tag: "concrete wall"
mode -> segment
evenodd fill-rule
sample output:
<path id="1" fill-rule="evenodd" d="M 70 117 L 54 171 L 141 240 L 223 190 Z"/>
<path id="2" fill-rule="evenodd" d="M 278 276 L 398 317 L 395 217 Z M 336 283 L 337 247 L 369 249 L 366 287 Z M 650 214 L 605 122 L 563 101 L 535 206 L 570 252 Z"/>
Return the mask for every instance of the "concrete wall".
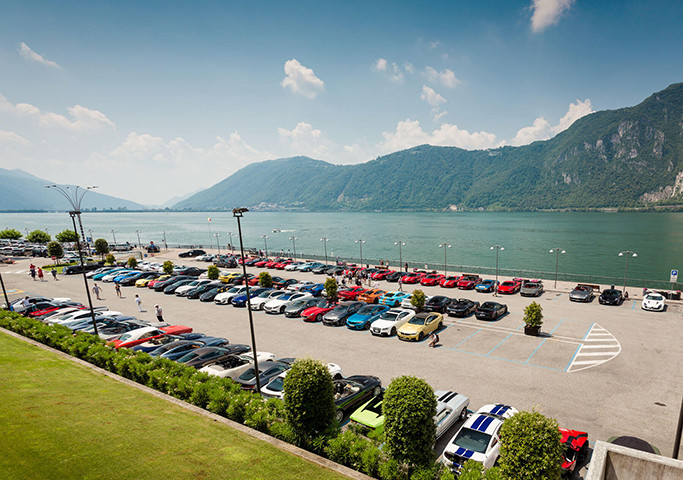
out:
<path id="1" fill-rule="evenodd" d="M 585 480 L 683 480 L 683 461 L 643 452 L 629 448 L 600 441 L 596 441 L 588 473 Z"/>

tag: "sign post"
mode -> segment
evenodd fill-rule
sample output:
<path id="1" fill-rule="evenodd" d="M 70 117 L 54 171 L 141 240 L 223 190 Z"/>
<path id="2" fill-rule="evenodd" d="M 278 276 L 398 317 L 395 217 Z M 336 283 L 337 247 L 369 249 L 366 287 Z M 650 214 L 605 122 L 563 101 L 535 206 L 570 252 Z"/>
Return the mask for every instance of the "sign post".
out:
<path id="1" fill-rule="evenodd" d="M 676 282 L 677 284 L 678 273 L 678 269 L 672 269 L 670 273 L 670 282 L 672 285 L 672 290 L 674 290 L 675 286 Z"/>

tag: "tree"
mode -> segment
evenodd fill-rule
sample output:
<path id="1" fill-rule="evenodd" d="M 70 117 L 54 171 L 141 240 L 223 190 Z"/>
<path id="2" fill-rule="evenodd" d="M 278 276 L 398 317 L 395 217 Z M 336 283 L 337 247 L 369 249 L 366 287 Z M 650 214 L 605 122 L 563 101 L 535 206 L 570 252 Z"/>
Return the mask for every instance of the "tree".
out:
<path id="1" fill-rule="evenodd" d="M 43 231 L 39 230 L 34 230 L 28 235 L 26 239 L 28 242 L 42 244 L 47 244 L 51 239 L 50 235 Z"/>
<path id="2" fill-rule="evenodd" d="M 328 301 L 332 302 L 336 302 L 338 297 L 337 292 L 338 288 L 338 284 L 334 278 L 328 278 L 325 282 L 324 287 Z"/>
<path id="3" fill-rule="evenodd" d="M 320 435 L 331 432 L 335 427 L 335 419 L 336 407 L 334 401 L 334 384 L 330 373 L 326 365 L 322 362 L 307 358 L 296 360 L 284 379 L 284 400 L 285 416 L 293 431 L 303 445 L 309 444 L 311 440 Z"/>
<path id="4" fill-rule="evenodd" d="M 116 259 L 114 255 L 110 253 L 106 256 L 105 261 L 106 264 L 112 265 L 116 264 Z"/>
<path id="5" fill-rule="evenodd" d="M 273 283 L 271 275 L 267 272 L 261 272 L 259 275 L 259 285 L 266 288 L 271 288 Z"/>
<path id="6" fill-rule="evenodd" d="M 436 399 L 433 389 L 425 380 L 410 376 L 403 376 L 394 379 L 384 393 L 384 399 L 382 405 L 382 412 L 385 417 L 385 441 L 390 456 L 396 460 L 406 464 L 410 467 L 417 467 L 428 466 L 433 462 L 436 427 L 433 418 L 436 413 Z"/>
<path id="7" fill-rule="evenodd" d="M 506 479 L 513 480 L 534 480 L 538 479 L 557 480 L 561 478 L 562 447 L 561 440 L 561 435 L 556 421 L 535 411 L 528 412 L 523 411 L 504 421 L 500 434 L 500 462 L 501 472 Z"/>
<path id="8" fill-rule="evenodd" d="M 458 480 L 503 480 L 504 478 L 500 471 L 500 467 L 495 466 L 485 470 L 484 469 L 482 464 L 473 460 L 468 460 L 464 465 L 458 477 Z"/>
<path id="9" fill-rule="evenodd" d="M 163 263 L 163 269 L 164 273 L 169 275 L 172 274 L 174 266 L 172 262 L 168 260 Z"/>
<path id="10" fill-rule="evenodd" d="M 207 275 L 209 279 L 214 280 L 218 279 L 220 273 L 218 268 L 216 265 L 212 265 L 208 267 L 207 271 Z"/>
<path id="11" fill-rule="evenodd" d="M 70 230 L 67 229 L 59 233 L 55 236 L 56 240 L 60 242 L 61 243 L 76 242 L 79 237 L 74 231 Z"/>
<path id="12" fill-rule="evenodd" d="M 0 231 L 0 239 L 4 239 L 17 240 L 22 237 L 22 233 L 14 229 L 7 229 L 5 230 Z"/>
<path id="13" fill-rule="evenodd" d="M 524 309 L 524 316 L 523 320 L 527 326 L 531 326 L 533 327 L 537 326 L 541 326 L 543 322 L 543 316 L 542 309 L 541 305 L 534 301 L 530 304 Z"/>
<path id="14" fill-rule="evenodd" d="M 130 257 L 127 262 L 127 266 L 134 269 L 137 265 L 137 259 L 134 257 Z"/>
<path id="15" fill-rule="evenodd" d="M 63 257 L 64 253 L 62 245 L 59 242 L 55 241 L 51 241 L 47 246 L 47 250 L 49 255 L 55 257 L 59 259 L 59 258 Z"/>
<path id="16" fill-rule="evenodd" d="M 426 299 L 424 292 L 422 290 L 416 289 L 418 290 L 414 290 L 411 299 L 411 303 L 416 309 L 416 310 L 420 311 L 424 306 Z"/>
<path id="17" fill-rule="evenodd" d="M 95 253 L 101 255 L 101 258 L 104 258 L 104 255 L 109 253 L 110 251 L 108 243 L 106 239 L 100 238 L 96 239 L 94 243 Z"/>

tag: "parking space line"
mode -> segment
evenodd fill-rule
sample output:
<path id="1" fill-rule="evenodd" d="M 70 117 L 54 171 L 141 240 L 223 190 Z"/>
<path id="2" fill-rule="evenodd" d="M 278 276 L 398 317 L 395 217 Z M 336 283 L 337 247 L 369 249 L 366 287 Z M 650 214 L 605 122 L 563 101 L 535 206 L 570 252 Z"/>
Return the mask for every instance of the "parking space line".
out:
<path id="1" fill-rule="evenodd" d="M 592 323 L 589 327 L 584 336 L 583 337 L 584 341 L 588 335 L 596 324 L 594 323 Z"/>
<path id="2" fill-rule="evenodd" d="M 479 329 L 473 333 L 469 336 L 453 347 L 449 348 L 452 350 L 456 349 L 459 346 L 466 341 L 471 338 L 475 335 L 481 331 L 481 329 Z"/>
<path id="3" fill-rule="evenodd" d="M 572 364 L 582 346 L 583 345 L 579 344 L 574 354 L 565 368 L 564 370 L 566 373 Z"/>
<path id="4" fill-rule="evenodd" d="M 543 339 L 540 343 L 536 348 L 523 363 L 528 364 L 529 361 L 535 354 L 545 342 L 548 339 Z"/>
<path id="5" fill-rule="evenodd" d="M 636 300 L 633 300 L 632 310 L 635 310 L 636 304 Z"/>
<path id="6" fill-rule="evenodd" d="M 502 340 L 502 341 L 486 354 L 486 356 L 488 356 L 494 351 L 507 340 L 514 334 L 512 333 L 510 333 L 507 337 Z"/>
<path id="7" fill-rule="evenodd" d="M 596 366 L 606 362 L 616 357 L 621 351 L 621 345 L 615 337 L 605 329 L 595 323 L 578 349 L 566 370 L 568 372 L 575 372 Z M 583 349 L 603 349 L 603 351 L 585 351 Z M 597 342 L 590 344 L 586 344 L 586 342 Z M 582 368 L 573 368 L 577 366 Z"/>
<path id="8" fill-rule="evenodd" d="M 562 296 L 561 292 L 560 294 L 557 294 L 555 298 L 552 301 L 554 302 L 555 301 Z"/>
<path id="9" fill-rule="evenodd" d="M 565 319 L 561 319 L 561 321 L 553 328 L 549 334 L 549 335 L 553 336 L 552 335 L 557 328 L 565 321 Z"/>

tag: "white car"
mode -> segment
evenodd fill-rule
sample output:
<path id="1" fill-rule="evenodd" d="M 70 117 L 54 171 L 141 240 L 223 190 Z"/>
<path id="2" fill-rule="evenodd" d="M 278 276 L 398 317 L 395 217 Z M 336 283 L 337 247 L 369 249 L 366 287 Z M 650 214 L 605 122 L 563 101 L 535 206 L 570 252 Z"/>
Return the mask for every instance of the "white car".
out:
<path id="1" fill-rule="evenodd" d="M 58 324 L 67 325 L 74 321 L 79 320 L 86 319 L 91 317 L 91 313 L 89 308 L 85 308 L 78 311 L 52 318 L 45 322 L 50 325 Z M 116 311 L 110 311 L 105 307 L 97 307 L 92 309 L 97 316 L 105 314 L 110 315 L 124 315 L 120 312 Z"/>
<path id="2" fill-rule="evenodd" d="M 382 336 L 391 336 L 395 335 L 398 329 L 413 317 L 415 316 L 416 312 L 412 309 L 390 309 L 382 314 L 378 319 L 372 322 L 370 330 L 373 335 Z"/>
<path id="3" fill-rule="evenodd" d="M 500 454 L 500 430 L 505 419 L 509 418 L 518 412 L 515 408 L 502 404 L 490 404 L 481 408 L 467 420 L 448 443 L 443 453 L 444 463 L 458 473 L 467 460 L 473 460 L 483 464 L 485 469 L 493 467 Z"/>
<path id="4" fill-rule="evenodd" d="M 254 298 L 250 299 L 252 310 L 262 310 L 264 306 L 267 302 L 285 294 L 286 292 L 279 290 L 268 290 L 263 292 Z"/>
<path id="5" fill-rule="evenodd" d="M 198 280 L 189 283 L 189 284 L 178 287 L 174 292 L 176 296 L 186 296 L 189 291 L 199 286 L 212 282 L 212 280 L 208 279 Z"/>
<path id="6" fill-rule="evenodd" d="M 315 283 L 311 281 L 301 281 L 301 282 L 290 285 L 286 287 L 286 291 L 293 292 L 300 291 L 302 287 L 303 288 L 307 286 L 314 285 Z"/>
<path id="7" fill-rule="evenodd" d="M 219 294 L 214 298 L 214 303 L 220 305 L 226 305 L 231 303 L 232 298 L 245 292 L 247 287 L 245 286 L 236 286 L 231 288 L 227 291 Z"/>
<path id="8" fill-rule="evenodd" d="M 437 390 L 435 393 L 437 400 L 436 414 L 434 420 L 436 427 L 436 440 L 449 430 L 452 425 L 458 420 L 465 420 L 467 417 L 467 410 L 471 400 L 465 395 L 451 391 Z"/>
<path id="9" fill-rule="evenodd" d="M 304 262 L 299 261 L 295 261 L 286 266 L 285 266 L 284 270 L 287 271 L 292 271 L 297 270 L 298 267 L 304 263 Z"/>
<path id="10" fill-rule="evenodd" d="M 267 302 L 263 307 L 263 310 L 267 313 L 274 314 L 278 314 L 283 313 L 285 309 L 290 303 L 294 301 L 302 298 L 313 297 L 310 293 L 300 292 L 288 292 Z"/>
<path id="11" fill-rule="evenodd" d="M 262 387 L 261 392 L 262 396 L 269 398 L 275 397 L 282 398 L 284 394 L 283 390 L 284 384 L 284 379 L 286 376 L 288 371 L 284 371 L 269 382 L 266 386 Z M 328 363 L 327 366 L 334 380 L 343 378 L 341 366 L 332 363 Z"/>
<path id="12" fill-rule="evenodd" d="M 641 307 L 643 310 L 652 311 L 664 311 L 666 307 L 666 304 L 664 296 L 658 293 L 654 292 L 647 293 L 642 302 Z"/>
<path id="13" fill-rule="evenodd" d="M 230 378 L 235 379 L 252 366 L 254 362 L 252 353 L 250 352 L 240 355 L 232 355 L 216 363 L 202 367 L 199 371 L 207 374 L 224 378 Z M 274 360 L 276 356 L 272 353 L 266 352 L 258 352 L 258 362 L 260 363 Z"/>
<path id="14" fill-rule="evenodd" d="M 411 302 L 412 298 L 412 293 L 411 295 L 403 300 L 402 301 L 400 306 L 404 309 L 415 309 Z M 425 305 L 427 302 L 431 297 L 426 295 L 425 296 Z"/>
<path id="15" fill-rule="evenodd" d="M 103 282 L 113 282 L 114 280 L 117 276 L 126 274 L 127 273 L 131 273 L 135 271 L 131 269 L 125 269 L 123 270 L 111 273 L 102 277 L 101 280 Z"/>

